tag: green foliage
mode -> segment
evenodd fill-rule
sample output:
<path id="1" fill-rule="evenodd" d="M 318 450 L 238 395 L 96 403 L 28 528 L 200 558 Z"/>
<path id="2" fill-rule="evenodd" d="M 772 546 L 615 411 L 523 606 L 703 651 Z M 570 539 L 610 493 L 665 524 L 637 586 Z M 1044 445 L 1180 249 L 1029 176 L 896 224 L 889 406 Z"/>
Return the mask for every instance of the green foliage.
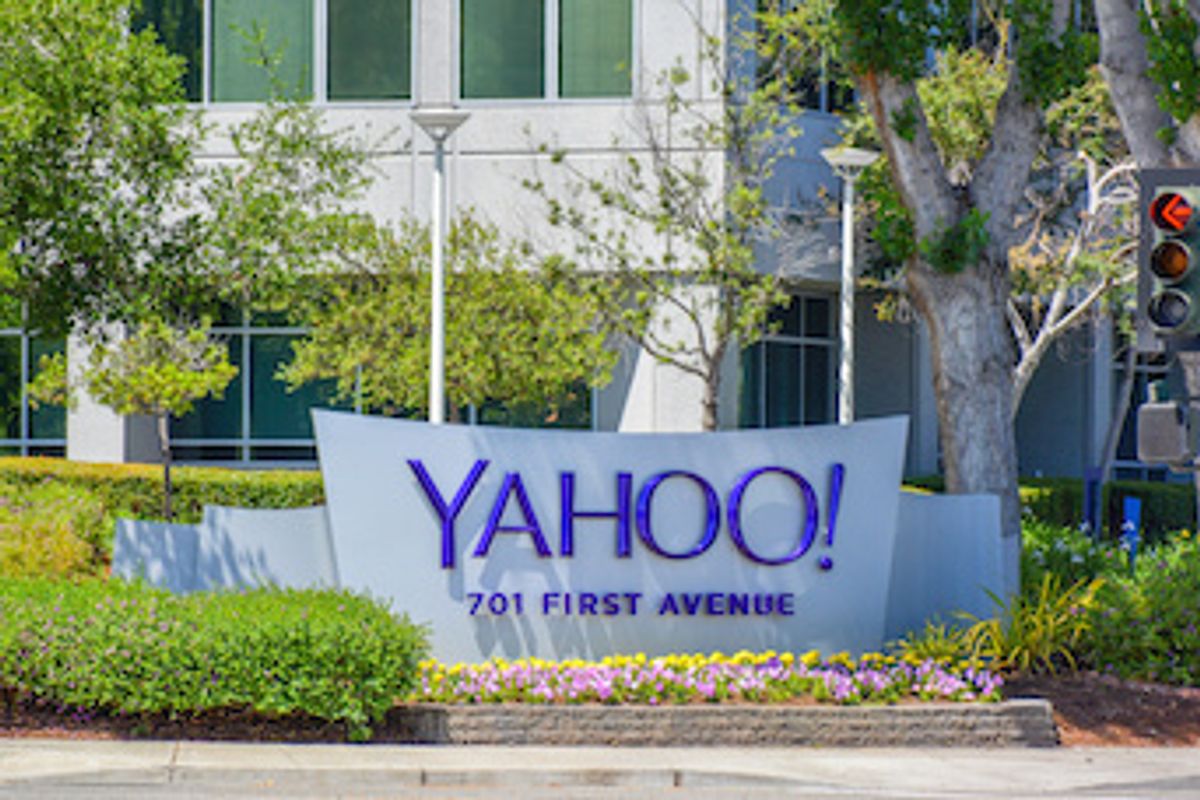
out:
<path id="1" fill-rule="evenodd" d="M 772 240 L 782 232 L 779 216 L 764 191 L 779 160 L 791 154 L 790 143 L 799 133 L 792 122 L 798 111 L 788 86 L 786 69 L 748 78 L 726 62 L 727 51 L 716 37 L 706 37 L 702 71 L 694 75 L 680 64 L 658 76 L 657 88 L 663 111 L 644 114 L 629 156 L 617 167 L 599 175 L 560 153 L 550 159 L 566 191 L 551 190 L 543 179 L 525 181 L 525 187 L 544 201 L 548 223 L 570 234 L 574 252 L 558 258 L 564 271 L 592 277 L 585 285 L 601 310 L 604 328 L 634 341 L 657 360 L 704 381 L 703 425 L 715 430 L 724 356 L 730 348 L 749 346 L 765 336 L 768 313 L 788 300 L 780 278 L 757 269 L 755 247 Z M 705 96 L 725 100 L 718 108 L 696 96 L 695 83 L 705 81 Z M 744 54 L 735 48 L 733 61 Z"/>
<path id="2" fill-rule="evenodd" d="M 96 494 L 86 489 L 52 481 L 44 481 L 22 486 L 0 481 L 0 577 L 37 577 L 68 578 L 97 574 L 110 557 L 111 537 L 103 534 L 112 529 L 112 521 Z"/>
<path id="3" fill-rule="evenodd" d="M 950 47 L 936 55 L 935 70 L 917 83 L 917 93 L 933 140 L 938 149 L 943 164 L 952 172 L 968 171 L 984 154 L 990 144 L 997 105 L 1008 83 L 1008 66 L 1003 58 L 979 50 Z"/>
<path id="4" fill-rule="evenodd" d="M 114 465 L 75 462 L 46 458 L 14 458 L 0 458 L 0 486 L 6 487 L 5 501 L 10 508 L 34 512 L 51 497 L 79 495 L 83 508 L 94 497 L 103 509 L 103 526 L 93 528 L 91 511 L 75 517 L 87 525 L 73 530 L 104 557 L 111 553 L 113 528 L 111 520 L 118 516 L 146 519 L 160 518 L 163 493 L 162 471 L 155 466 L 130 464 Z M 199 522 L 205 504 L 255 508 L 288 508 L 318 505 L 325 501 L 320 473 L 288 470 L 254 471 L 198 467 L 181 467 L 172 470 L 177 518 L 183 522 Z"/>
<path id="5" fill-rule="evenodd" d="M 489 402 L 557 408 L 582 387 L 606 383 L 616 358 L 598 325 L 599 310 L 585 280 L 569 279 L 552 264 L 536 264 L 523 250 L 502 240 L 494 227 L 481 224 L 468 214 L 454 221 L 447 246 L 446 319 L 446 395 L 452 407 L 481 406 Z M 372 409 L 413 411 L 427 407 L 430 298 L 430 245 L 427 231 L 410 222 L 393 234 L 381 230 L 360 271 L 322 278 L 296 310 L 310 325 L 310 333 L 295 345 L 295 358 L 281 374 L 293 387 L 311 380 L 334 379 L 338 398 Z"/>
<path id="6" fill-rule="evenodd" d="M 988 216 L 977 209 L 971 209 L 957 221 L 922 239 L 918 244 L 918 249 L 924 261 L 938 271 L 947 274 L 955 274 L 970 266 L 977 264 L 982 257 L 989 240 L 986 225 Z"/>
<path id="7" fill-rule="evenodd" d="M 965 661 L 971 653 L 964 635 L 966 631 L 958 626 L 937 620 L 928 620 L 920 631 L 911 631 L 892 645 L 902 659 L 910 663 L 921 663 L 930 662 L 948 665 L 956 665 Z"/>
<path id="8" fill-rule="evenodd" d="M 174 185 L 188 170 L 197 136 L 195 121 L 182 102 L 180 60 L 169 55 L 149 32 L 131 33 L 127 24 L 133 4 L 130 0 L 0 0 L 0 140 L 0 251 L 6 254 L 0 274 L 4 289 L 24 300 L 32 327 L 60 333 L 77 317 L 111 307 L 128 283 L 131 266 L 175 257 L 161 236 Z"/>
<path id="9" fill-rule="evenodd" d="M 1096 64 L 1088 69 L 1085 80 L 1065 94 L 1046 110 L 1046 130 L 1054 144 L 1065 152 L 1082 151 L 1099 164 L 1118 158 L 1128 150 L 1107 85 Z"/>
<path id="10" fill-rule="evenodd" d="M 1098 40 L 1094 34 L 1082 32 L 1071 26 L 1056 36 L 1052 29 L 1051 18 L 1053 4 L 1040 0 L 1012 0 L 1007 5 L 1007 12 L 1015 28 L 1013 45 L 1015 59 L 1021 78 L 1021 86 L 1027 98 L 1044 109 L 1060 99 L 1085 81 L 1088 68 L 1096 63 L 1098 56 Z"/>
<path id="11" fill-rule="evenodd" d="M 1011 598 L 1007 604 L 993 595 L 998 611 L 997 616 L 987 619 L 964 615 L 972 624 L 964 634 L 964 643 L 975 659 L 986 659 L 992 668 L 1022 672 L 1056 672 L 1063 664 L 1073 670 L 1077 668 L 1075 653 L 1091 622 L 1089 611 L 1097 606 L 1096 596 L 1104 581 L 1099 578 L 1088 581 L 1081 580 L 1066 586 L 1058 576 L 1046 571 L 1038 585 Z"/>
<path id="12" fill-rule="evenodd" d="M 238 371 L 229 362 L 227 349 L 210 336 L 208 321 L 192 329 L 176 328 L 156 317 L 142 323 L 130 335 L 113 338 L 93 337 L 90 343 L 89 361 L 82 373 L 81 382 L 90 396 L 120 415 L 147 415 L 155 418 L 164 472 L 164 514 L 170 520 L 173 516 L 171 505 L 173 495 L 170 471 L 169 417 L 190 413 L 196 401 L 211 395 L 220 396 Z M 65 356 L 60 354 L 49 359 L 43 358 L 38 375 L 29 387 L 29 394 L 39 402 L 70 401 L 70 388 Z"/>
<path id="13" fill-rule="evenodd" d="M 1042 584 L 1045 574 L 1052 574 L 1065 583 L 1070 584 L 1099 577 L 1109 579 L 1127 572 L 1128 560 L 1124 551 L 1112 542 L 1100 543 L 1086 532 L 1076 528 L 1056 525 L 1027 517 L 1022 524 L 1021 582 L 1026 594 Z"/>
<path id="14" fill-rule="evenodd" d="M 159 319 L 145 321 L 127 336 L 108 341 L 93 340 L 83 381 L 90 396 L 120 415 L 178 416 L 191 412 L 196 401 L 211 395 L 220 396 L 237 373 L 237 368 L 229 363 L 227 349 L 210 336 L 208 323 L 189 329 L 176 328 Z M 51 379 L 56 379 L 58 370 L 52 370 Z"/>
<path id="15" fill-rule="evenodd" d="M 188 203 L 196 209 L 191 222 L 203 237 L 202 262 L 190 265 L 189 273 L 178 278 L 189 286 L 181 310 L 193 314 L 196 303 L 221 301 L 237 307 L 286 312 L 312 276 L 359 265 L 359 251 L 373 246 L 377 232 L 370 217 L 353 209 L 373 180 L 368 151 L 378 145 L 329 126 L 318 108 L 304 102 L 287 102 L 272 98 L 251 118 L 233 128 L 230 135 L 236 159 L 213 167 L 196 166 L 198 189 Z"/>
<path id="16" fill-rule="evenodd" d="M 1149 63 L 1147 74 L 1160 88 L 1156 98 L 1160 107 L 1179 123 L 1186 123 L 1200 110 L 1200 64 L 1193 49 L 1200 34 L 1200 27 L 1190 11 L 1186 0 L 1153 0 L 1140 5 L 1142 33 L 1146 36 L 1146 52 Z"/>
<path id="17" fill-rule="evenodd" d="M 1110 582 L 1101 595 L 1102 604 L 1091 612 L 1092 627 L 1086 638 L 1085 654 L 1093 668 L 1124 677 L 1200 687 L 1200 626 L 1197 611 L 1200 607 L 1200 539 L 1185 532 L 1139 555 L 1136 573 Z"/>
<path id="18" fill-rule="evenodd" d="M 334 591 L 259 590 L 243 593 L 199 593 L 182 597 L 124 582 L 87 581 L 76 583 L 0 579 L 0 686 L 49 702 L 111 713 L 190 715 L 209 710 L 247 708 L 269 715 L 301 713 L 345 724 L 349 738 L 362 741 L 398 698 L 415 688 L 418 665 L 428 650 L 424 631 L 369 599 Z"/>
<path id="19" fill-rule="evenodd" d="M 372 178 L 366 168 L 368 144 L 325 125 L 321 112 L 304 103 L 268 100 L 252 116 L 225 127 L 235 158 L 214 160 L 195 156 L 207 131 L 182 99 L 183 60 L 166 53 L 152 27 L 129 31 L 139 4 L 133 0 L 0 0 L 0 116 L 0 281 L 0 287 L 24 302 L 30 327 L 54 334 L 73 328 L 215 311 L 220 302 L 275 311 L 285 307 L 297 283 L 310 273 L 342 264 L 372 225 L 353 207 Z M 262 47 L 261 31 L 255 54 L 270 74 L 276 59 Z M 271 80 L 280 97 L 290 93 L 279 81 Z"/>
<path id="20" fill-rule="evenodd" d="M 874 0 L 867 2 L 856 0 L 835 0 L 833 16 L 836 34 L 841 46 L 841 57 L 854 74 L 888 73 L 902 80 L 914 80 L 923 72 L 929 50 L 940 50 L 957 37 L 962 25 L 969 17 L 970 4 L 968 0 Z"/>

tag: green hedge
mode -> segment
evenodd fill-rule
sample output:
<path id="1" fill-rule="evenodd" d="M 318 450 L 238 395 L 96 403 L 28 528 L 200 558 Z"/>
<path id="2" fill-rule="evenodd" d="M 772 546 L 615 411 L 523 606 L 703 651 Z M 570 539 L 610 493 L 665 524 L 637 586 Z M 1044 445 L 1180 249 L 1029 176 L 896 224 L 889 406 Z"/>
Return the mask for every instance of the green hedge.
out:
<path id="1" fill-rule="evenodd" d="M 21 486 L 0 482 L 0 577 L 79 577 L 99 574 L 111 560 L 113 520 L 95 494 L 86 488 L 49 481 Z"/>
<path id="2" fill-rule="evenodd" d="M 1104 486 L 1102 504 L 1106 537 L 1115 538 L 1119 535 L 1125 497 L 1139 497 L 1142 501 L 1142 535 L 1150 542 L 1160 541 L 1170 532 L 1193 528 L 1195 524 L 1195 492 L 1192 484 L 1133 481 L 1113 481 Z M 1037 521 L 1057 526 L 1078 527 L 1083 519 L 1083 483 L 1080 479 L 1060 478 L 1021 478 L 1020 498 L 1025 513 Z M 908 485 L 940 492 L 945 487 L 940 475 L 909 479 Z"/>
<path id="3" fill-rule="evenodd" d="M 241 593 L 200 593 L 181 597 L 127 582 L 93 580 L 78 582 L 0 579 L 0 689 L 58 704 L 108 713 L 186 715 L 210 710 L 248 708 L 271 716 L 301 712 L 346 725 L 350 739 L 364 739 L 393 704 L 416 686 L 420 660 L 428 654 L 425 631 L 370 600 L 344 592 L 264 589 Z"/>
<path id="4" fill-rule="evenodd" d="M 287 508 L 317 505 L 325 501 L 320 473 L 313 471 L 272 470 L 257 471 L 201 467 L 179 467 L 172 470 L 174 489 L 174 508 L 179 522 L 198 522 L 205 504 L 258 508 Z M 51 458 L 9 458 L 0 458 L 0 483 L 20 488 L 39 484 L 50 480 L 86 490 L 97 496 L 110 513 L 146 519 L 161 518 L 163 484 L 161 466 L 133 464 L 90 464 Z"/>

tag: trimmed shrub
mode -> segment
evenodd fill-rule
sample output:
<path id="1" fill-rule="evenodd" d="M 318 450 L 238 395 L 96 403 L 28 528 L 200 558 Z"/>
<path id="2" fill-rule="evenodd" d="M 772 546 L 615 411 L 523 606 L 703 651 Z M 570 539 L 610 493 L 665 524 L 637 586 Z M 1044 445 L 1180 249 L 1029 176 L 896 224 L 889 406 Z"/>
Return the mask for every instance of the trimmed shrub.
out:
<path id="1" fill-rule="evenodd" d="M 225 505 L 252 508 L 289 508 L 317 505 L 325 501 L 319 472 L 283 470 L 258 471 L 200 467 L 181 467 L 173 471 L 176 495 L 177 522 L 199 522 L 204 504 Z M 156 465 L 83 463 L 51 458 L 0 458 L 0 481 L 19 487 L 35 485 L 49 479 L 94 493 L 111 513 L 145 519 L 156 519 L 162 514 L 162 469 Z"/>
<path id="2" fill-rule="evenodd" d="M 344 592 L 264 589 L 241 593 L 202 593 L 181 597 L 133 583 L 91 580 L 73 584 L 40 580 L 0 580 L 0 686 L 26 696 L 74 707 L 114 713 L 185 715 L 215 709 L 247 708 L 270 716 L 299 712 L 346 725 L 350 739 L 369 739 L 372 724 L 379 721 L 396 700 L 416 688 L 419 663 L 427 654 L 426 632 L 371 600 Z"/>
<path id="3" fill-rule="evenodd" d="M 109 547 L 111 538 L 102 535 L 113 526 L 100 500 L 90 491 L 53 482 L 43 482 L 25 487 L 0 483 L 0 577 L 77 577 L 96 574 L 110 559 Z"/>
<path id="4" fill-rule="evenodd" d="M 1114 481 L 1104 485 L 1102 503 L 1105 536 L 1114 539 L 1119 536 L 1125 497 L 1139 497 L 1142 501 L 1142 526 L 1144 539 L 1148 544 L 1161 541 L 1172 532 L 1193 527 L 1195 516 L 1195 490 L 1192 484 L 1133 481 Z M 1021 479 L 1019 494 L 1025 516 L 1050 525 L 1077 528 L 1083 521 L 1083 484 L 1081 480 L 1068 478 L 1026 478 Z M 944 481 L 941 476 L 926 476 L 906 480 L 906 485 L 939 492 L 944 490 Z"/>

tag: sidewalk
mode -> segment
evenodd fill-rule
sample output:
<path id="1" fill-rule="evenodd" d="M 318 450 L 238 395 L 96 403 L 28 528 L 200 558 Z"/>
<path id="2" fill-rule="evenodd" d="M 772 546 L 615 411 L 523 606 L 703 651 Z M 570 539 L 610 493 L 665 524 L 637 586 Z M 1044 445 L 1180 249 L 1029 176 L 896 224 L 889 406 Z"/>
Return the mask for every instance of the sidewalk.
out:
<path id="1" fill-rule="evenodd" d="M 1200 749 L 985 749 L 623 748 L 464 747 L 237 744 L 190 742 L 82 742 L 47 740 L 0 740 L 0 796 L 5 797 L 431 797 L 716 797 L 1115 797 L 1200 798 Z"/>

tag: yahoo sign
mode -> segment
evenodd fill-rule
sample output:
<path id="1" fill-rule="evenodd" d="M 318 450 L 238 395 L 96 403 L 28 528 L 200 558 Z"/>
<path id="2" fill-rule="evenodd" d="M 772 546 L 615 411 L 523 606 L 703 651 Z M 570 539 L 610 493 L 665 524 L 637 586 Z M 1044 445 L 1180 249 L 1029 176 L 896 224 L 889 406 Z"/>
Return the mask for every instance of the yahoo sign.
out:
<path id="1" fill-rule="evenodd" d="M 696 434 L 630 434 L 542 431 L 446 426 L 320 411 L 314 416 L 340 584 L 391 599 L 395 608 L 431 625 L 434 654 L 444 659 L 480 659 L 494 656 L 595 657 L 618 652 L 766 649 L 864 650 L 881 646 L 907 424 L 904 418 L 873 420 L 852 425 Z"/>

